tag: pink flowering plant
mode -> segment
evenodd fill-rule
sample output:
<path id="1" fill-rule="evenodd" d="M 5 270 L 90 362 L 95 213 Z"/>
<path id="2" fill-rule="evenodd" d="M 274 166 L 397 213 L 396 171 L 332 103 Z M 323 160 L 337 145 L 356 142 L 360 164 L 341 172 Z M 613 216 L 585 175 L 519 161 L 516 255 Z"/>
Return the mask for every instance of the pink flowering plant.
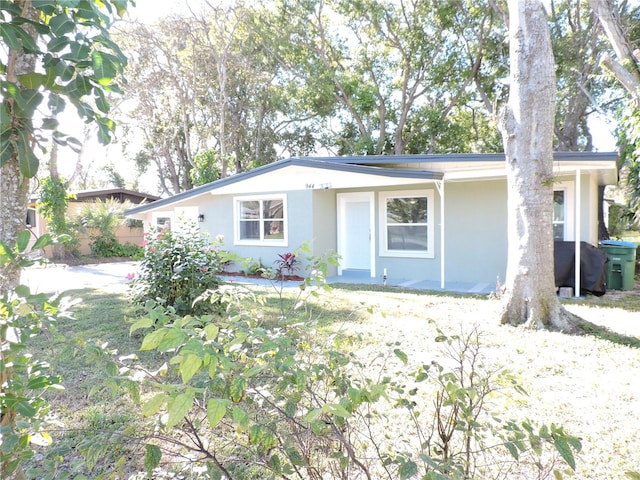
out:
<path id="1" fill-rule="evenodd" d="M 221 282 L 219 277 L 225 252 L 220 250 L 220 243 L 210 242 L 206 236 L 202 234 L 195 223 L 183 223 L 177 230 L 165 229 L 155 229 L 145 234 L 144 247 L 144 254 L 138 274 L 130 284 L 134 302 L 142 305 L 148 300 L 153 300 L 174 308 L 177 313 L 182 315 L 210 313 L 215 306 L 208 302 L 193 302 L 206 291 L 217 289 Z"/>

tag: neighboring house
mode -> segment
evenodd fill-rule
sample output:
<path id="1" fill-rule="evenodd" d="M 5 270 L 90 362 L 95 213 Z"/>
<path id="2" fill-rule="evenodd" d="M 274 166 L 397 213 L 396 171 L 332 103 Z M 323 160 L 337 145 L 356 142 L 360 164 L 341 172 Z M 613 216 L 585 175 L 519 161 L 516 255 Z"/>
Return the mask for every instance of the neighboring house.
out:
<path id="1" fill-rule="evenodd" d="M 405 284 L 426 280 L 436 282 L 441 288 L 455 290 L 455 284 L 466 284 L 471 291 L 492 291 L 505 277 L 507 258 L 507 190 L 504 154 L 462 154 L 458 155 L 426 155 L 290 158 L 220 180 L 147 205 L 132 208 L 125 213 L 130 217 L 144 220 L 146 228 L 176 221 L 179 217 L 200 222 L 201 229 L 214 236 L 224 234 L 226 249 L 260 261 L 271 267 L 278 254 L 294 250 L 307 241 L 316 256 L 334 249 L 341 257 L 341 265 L 331 275 L 346 275 L 358 270 L 375 279 L 385 275 L 406 280 Z M 558 152 L 554 154 L 555 183 L 553 228 L 556 240 L 597 243 L 598 185 L 617 184 L 617 153 Z"/>
<path id="2" fill-rule="evenodd" d="M 128 202 L 135 205 L 150 203 L 159 199 L 160 197 L 119 188 L 112 189 L 92 190 L 72 192 L 75 197 L 69 200 L 67 212 L 67 217 L 71 218 L 76 216 L 86 204 L 94 203 L 97 199 L 102 201 L 113 199 L 121 203 Z M 32 199 L 29 204 L 27 216 L 27 227 L 33 232 L 32 241 L 48 231 L 46 220 L 36 211 L 37 199 Z M 138 246 L 143 240 L 144 230 L 140 227 L 130 227 L 122 224 L 115 232 L 116 237 L 121 244 L 131 243 Z M 90 244 L 91 240 L 88 235 L 84 234 L 79 237 L 79 252 L 82 256 L 91 254 Z M 50 257 L 50 251 L 46 248 L 45 256 Z"/>

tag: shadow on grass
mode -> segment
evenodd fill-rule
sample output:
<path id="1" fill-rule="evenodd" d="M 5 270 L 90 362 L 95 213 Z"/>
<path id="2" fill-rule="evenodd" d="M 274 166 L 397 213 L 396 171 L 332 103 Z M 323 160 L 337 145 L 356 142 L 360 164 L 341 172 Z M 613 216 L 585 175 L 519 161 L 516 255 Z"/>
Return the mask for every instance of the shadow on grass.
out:
<path id="1" fill-rule="evenodd" d="M 491 295 L 487 294 L 478 294 L 436 290 L 428 290 L 411 288 L 366 284 L 331 283 L 331 288 L 336 289 L 351 291 L 382 292 L 387 293 L 404 293 L 413 294 L 419 296 L 434 296 L 454 298 L 465 298 L 477 300 L 486 300 L 491 298 Z"/>
<path id="2" fill-rule="evenodd" d="M 640 338 L 632 336 L 620 334 L 602 326 L 594 324 L 590 322 L 585 322 L 579 326 L 585 335 L 589 335 L 599 339 L 605 340 L 615 344 L 640 349 Z"/>

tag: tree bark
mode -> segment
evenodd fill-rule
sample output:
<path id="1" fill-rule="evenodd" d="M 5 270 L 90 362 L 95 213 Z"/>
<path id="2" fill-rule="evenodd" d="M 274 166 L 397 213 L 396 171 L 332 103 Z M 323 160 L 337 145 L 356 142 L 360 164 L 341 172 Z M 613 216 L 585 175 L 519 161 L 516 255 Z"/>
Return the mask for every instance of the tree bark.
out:
<path id="1" fill-rule="evenodd" d="M 624 32 L 619 19 L 610 1 L 611 0 L 587 0 L 590 6 L 598 18 L 613 48 L 617 58 L 615 59 L 605 53 L 600 60 L 600 64 L 608 68 L 620 83 L 631 95 L 636 102 L 640 101 L 640 71 L 638 59 L 635 54 Z"/>
<path id="2" fill-rule="evenodd" d="M 508 259 L 505 292 L 500 322 L 516 325 L 523 324 L 532 328 L 543 328 L 572 331 L 571 315 L 564 310 L 557 297 L 555 289 L 552 221 L 553 175 L 553 135 L 555 108 L 555 69 L 547 18 L 539 0 L 508 0 L 511 69 L 509 103 L 502 109 L 500 123 L 506 157 L 508 200 Z"/>
<path id="3" fill-rule="evenodd" d="M 20 231 L 26 229 L 26 219 L 29 189 L 29 179 L 23 176 L 20 170 L 17 155 L 14 154 L 0 169 L 0 240 L 6 243 L 10 247 L 14 246 Z M 6 75 L 9 82 L 17 83 L 17 75 L 35 72 L 36 59 L 35 55 L 26 54 L 22 51 L 9 50 Z M 0 296 L 19 284 L 20 276 L 20 269 L 0 267 Z M 37 18 L 37 13 L 30 0 L 20 0 L 15 4 L 22 9 L 24 18 Z M 35 39 L 37 34 L 34 28 L 28 25 L 23 25 Z M 12 100 L 4 98 L 4 102 L 10 102 L 7 111 L 13 112 Z"/>

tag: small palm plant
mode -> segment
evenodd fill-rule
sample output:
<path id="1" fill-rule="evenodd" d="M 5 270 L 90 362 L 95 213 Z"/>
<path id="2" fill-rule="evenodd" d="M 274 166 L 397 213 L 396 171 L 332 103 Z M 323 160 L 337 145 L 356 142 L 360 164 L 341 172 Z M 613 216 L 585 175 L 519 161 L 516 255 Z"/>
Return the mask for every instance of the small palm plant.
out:
<path id="1" fill-rule="evenodd" d="M 83 228 L 89 229 L 89 235 L 92 241 L 91 246 L 93 253 L 100 256 L 112 256 L 108 252 L 118 251 L 119 243 L 116 237 L 115 230 L 126 221 L 124 214 L 124 210 L 128 207 L 128 203 L 122 203 L 114 199 L 109 199 L 103 200 L 97 199 L 94 203 L 88 204 L 83 207 L 79 214 L 78 219 Z"/>

